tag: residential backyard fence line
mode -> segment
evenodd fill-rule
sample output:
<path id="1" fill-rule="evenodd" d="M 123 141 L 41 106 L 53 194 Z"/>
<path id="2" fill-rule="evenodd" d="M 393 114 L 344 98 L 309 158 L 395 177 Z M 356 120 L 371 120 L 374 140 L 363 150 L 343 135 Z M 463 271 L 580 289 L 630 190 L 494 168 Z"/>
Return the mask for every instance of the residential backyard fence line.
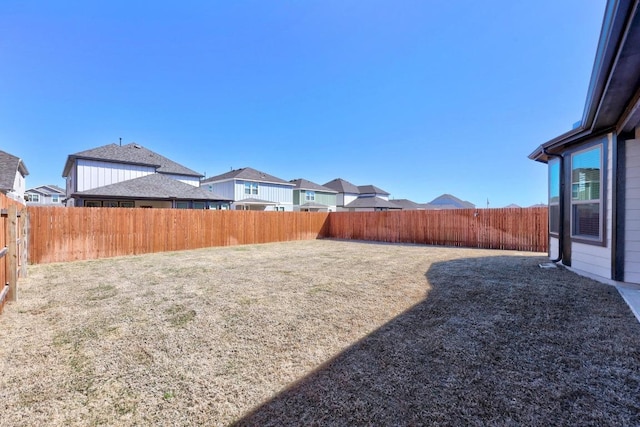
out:
<path id="1" fill-rule="evenodd" d="M 25 206 L 15 201 L 0 193 L 0 314 L 4 307 L 4 304 L 8 301 L 14 301 L 17 299 L 18 285 L 18 277 L 25 277 L 27 272 L 28 230 L 28 217 L 27 210 Z"/>
<path id="2" fill-rule="evenodd" d="M 548 245 L 548 207 L 535 208 L 465 209 L 419 211 L 415 210 L 376 212 L 342 212 L 332 213 L 330 217 L 329 235 L 334 238 L 364 240 L 383 242 L 406 243 L 470 247 L 476 248 L 514 250 L 538 252 L 546 252 Z"/>
<path id="3" fill-rule="evenodd" d="M 471 247 L 545 252 L 547 248 L 547 208 L 364 212 L 319 213 L 158 209 L 94 208 L 29 207 L 30 229 L 29 262 L 33 264 L 102 258 L 118 256 L 222 246 L 324 238 L 331 238 Z"/>
<path id="4" fill-rule="evenodd" d="M 91 259 L 208 247 L 314 239 L 326 236 L 328 213 L 237 211 L 162 209 L 95 208 L 29 207 L 31 227 L 30 264 Z"/>

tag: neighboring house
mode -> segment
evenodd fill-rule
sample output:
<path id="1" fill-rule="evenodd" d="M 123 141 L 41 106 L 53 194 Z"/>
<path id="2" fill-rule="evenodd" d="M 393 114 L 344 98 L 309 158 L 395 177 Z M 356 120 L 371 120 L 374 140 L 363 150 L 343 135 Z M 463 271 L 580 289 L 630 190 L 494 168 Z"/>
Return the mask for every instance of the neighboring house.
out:
<path id="1" fill-rule="evenodd" d="M 359 197 L 378 197 L 384 200 L 389 200 L 389 193 L 373 185 L 364 185 L 362 186 L 358 186 L 359 193 Z"/>
<path id="2" fill-rule="evenodd" d="M 358 187 L 351 183 L 341 178 L 337 178 L 324 184 L 323 186 L 328 188 L 337 192 L 336 205 L 338 211 L 345 211 L 345 206 L 357 199 L 360 195 L 360 191 Z"/>
<path id="3" fill-rule="evenodd" d="M 368 211 L 378 211 L 399 210 L 403 209 L 401 207 L 388 200 L 375 196 L 362 196 L 353 201 L 346 206 L 345 206 L 344 210 L 351 212 Z"/>
<path id="4" fill-rule="evenodd" d="M 199 209 L 223 209 L 228 207 L 230 201 L 213 193 L 200 190 L 199 183 L 202 175 L 152 151 L 135 143 L 125 145 L 111 144 L 69 155 L 64 168 L 62 177 L 66 178 L 67 206 L 108 207 L 190 208 Z"/>
<path id="5" fill-rule="evenodd" d="M 213 192 L 233 201 L 232 208 L 238 210 L 286 211 L 293 211 L 293 190 L 295 184 L 254 169 L 246 167 L 202 180 L 200 184 L 201 188 Z"/>
<path id="6" fill-rule="evenodd" d="M 289 181 L 295 185 L 293 192 L 293 207 L 294 211 L 329 212 L 336 212 L 337 191 L 328 188 L 301 178 Z"/>
<path id="7" fill-rule="evenodd" d="M 401 209 L 401 207 L 388 200 L 389 193 L 373 185 L 369 185 L 357 186 L 341 178 L 337 178 L 323 185 L 337 192 L 337 211 L 380 211 Z"/>
<path id="8" fill-rule="evenodd" d="M 452 209 L 474 209 L 475 205 L 467 201 L 464 201 L 450 194 L 444 194 L 434 199 L 430 202 L 422 205 L 425 209 L 431 210 Z"/>
<path id="9" fill-rule="evenodd" d="M 25 198 L 27 205 L 40 206 L 44 205 L 51 206 L 64 206 L 65 190 L 55 185 L 44 185 L 38 187 L 32 188 L 25 191 Z"/>
<path id="10" fill-rule="evenodd" d="M 0 192 L 4 194 L 8 197 L 24 204 L 25 202 L 24 196 L 26 185 L 25 178 L 29 173 L 23 161 L 19 158 L 4 151 L 0 150 Z"/>
<path id="11" fill-rule="evenodd" d="M 555 262 L 559 261 L 579 272 L 589 274 L 599 278 L 640 284 L 640 0 L 608 0 L 582 118 L 575 128 L 541 145 L 530 154 L 531 159 L 548 164 L 549 218 L 549 255 Z"/>
<path id="12" fill-rule="evenodd" d="M 398 206 L 404 210 L 425 210 L 424 204 L 420 204 L 412 201 L 408 199 L 394 199 L 393 198 L 392 203 Z"/>

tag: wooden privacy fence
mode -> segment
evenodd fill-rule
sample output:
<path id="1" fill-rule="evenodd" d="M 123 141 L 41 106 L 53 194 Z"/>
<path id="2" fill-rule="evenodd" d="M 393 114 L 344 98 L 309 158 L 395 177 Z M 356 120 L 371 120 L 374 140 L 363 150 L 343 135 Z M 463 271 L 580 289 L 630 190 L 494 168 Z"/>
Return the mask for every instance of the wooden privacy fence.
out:
<path id="1" fill-rule="evenodd" d="M 326 236 L 328 213 L 237 211 L 162 209 L 96 208 L 29 207 L 31 228 L 30 263 L 35 264 L 90 259 L 218 246 L 314 239 Z"/>
<path id="2" fill-rule="evenodd" d="M 28 207 L 31 227 L 29 260 L 32 264 L 79 260 L 219 246 L 324 238 L 332 238 L 458 246 L 543 252 L 547 250 L 547 208 L 419 211 L 358 212 L 322 213 L 153 209 Z"/>
<path id="3" fill-rule="evenodd" d="M 0 314 L 6 301 L 16 301 L 18 293 L 18 277 L 26 277 L 27 272 L 28 230 L 28 217 L 27 210 L 25 206 L 7 197 L 3 194 L 0 194 Z"/>
<path id="4" fill-rule="evenodd" d="M 540 208 L 440 210 L 414 211 L 357 212 L 340 212 L 331 214 L 329 235 L 334 238 L 437 245 L 458 246 L 477 248 L 517 250 L 539 252 L 547 252 L 548 242 L 547 207 Z"/>

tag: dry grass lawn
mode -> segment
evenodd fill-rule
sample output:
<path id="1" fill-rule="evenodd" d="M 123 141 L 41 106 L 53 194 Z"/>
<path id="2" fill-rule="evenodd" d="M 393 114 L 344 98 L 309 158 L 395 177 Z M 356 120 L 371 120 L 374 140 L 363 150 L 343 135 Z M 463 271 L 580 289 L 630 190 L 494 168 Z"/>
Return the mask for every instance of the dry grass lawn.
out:
<path id="1" fill-rule="evenodd" d="M 335 425 L 604 425 L 640 425 L 640 326 L 615 290 L 563 270 L 539 270 L 540 254 L 419 246 L 357 243 L 326 240 L 229 247 L 82 262 L 29 266 L 29 277 L 20 281 L 19 302 L 8 305 L 0 319 L 0 425 Z"/>

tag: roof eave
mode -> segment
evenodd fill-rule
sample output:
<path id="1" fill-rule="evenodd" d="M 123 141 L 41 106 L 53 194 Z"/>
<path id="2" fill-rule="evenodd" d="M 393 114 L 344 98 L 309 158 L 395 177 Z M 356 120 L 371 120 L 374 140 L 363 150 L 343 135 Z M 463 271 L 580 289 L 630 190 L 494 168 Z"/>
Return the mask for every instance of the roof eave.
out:
<path id="1" fill-rule="evenodd" d="M 566 146 L 580 141 L 589 136 L 602 133 L 613 128 L 615 124 L 604 129 L 595 129 L 594 124 L 597 119 L 613 71 L 618 58 L 618 54 L 621 48 L 620 42 L 625 39 L 629 29 L 627 23 L 629 11 L 635 0 L 609 0 L 607 4 L 603 20 L 597 49 L 580 126 L 544 143 L 536 148 L 528 157 L 533 160 L 545 163 L 550 159 L 546 152 L 557 154 Z"/>

